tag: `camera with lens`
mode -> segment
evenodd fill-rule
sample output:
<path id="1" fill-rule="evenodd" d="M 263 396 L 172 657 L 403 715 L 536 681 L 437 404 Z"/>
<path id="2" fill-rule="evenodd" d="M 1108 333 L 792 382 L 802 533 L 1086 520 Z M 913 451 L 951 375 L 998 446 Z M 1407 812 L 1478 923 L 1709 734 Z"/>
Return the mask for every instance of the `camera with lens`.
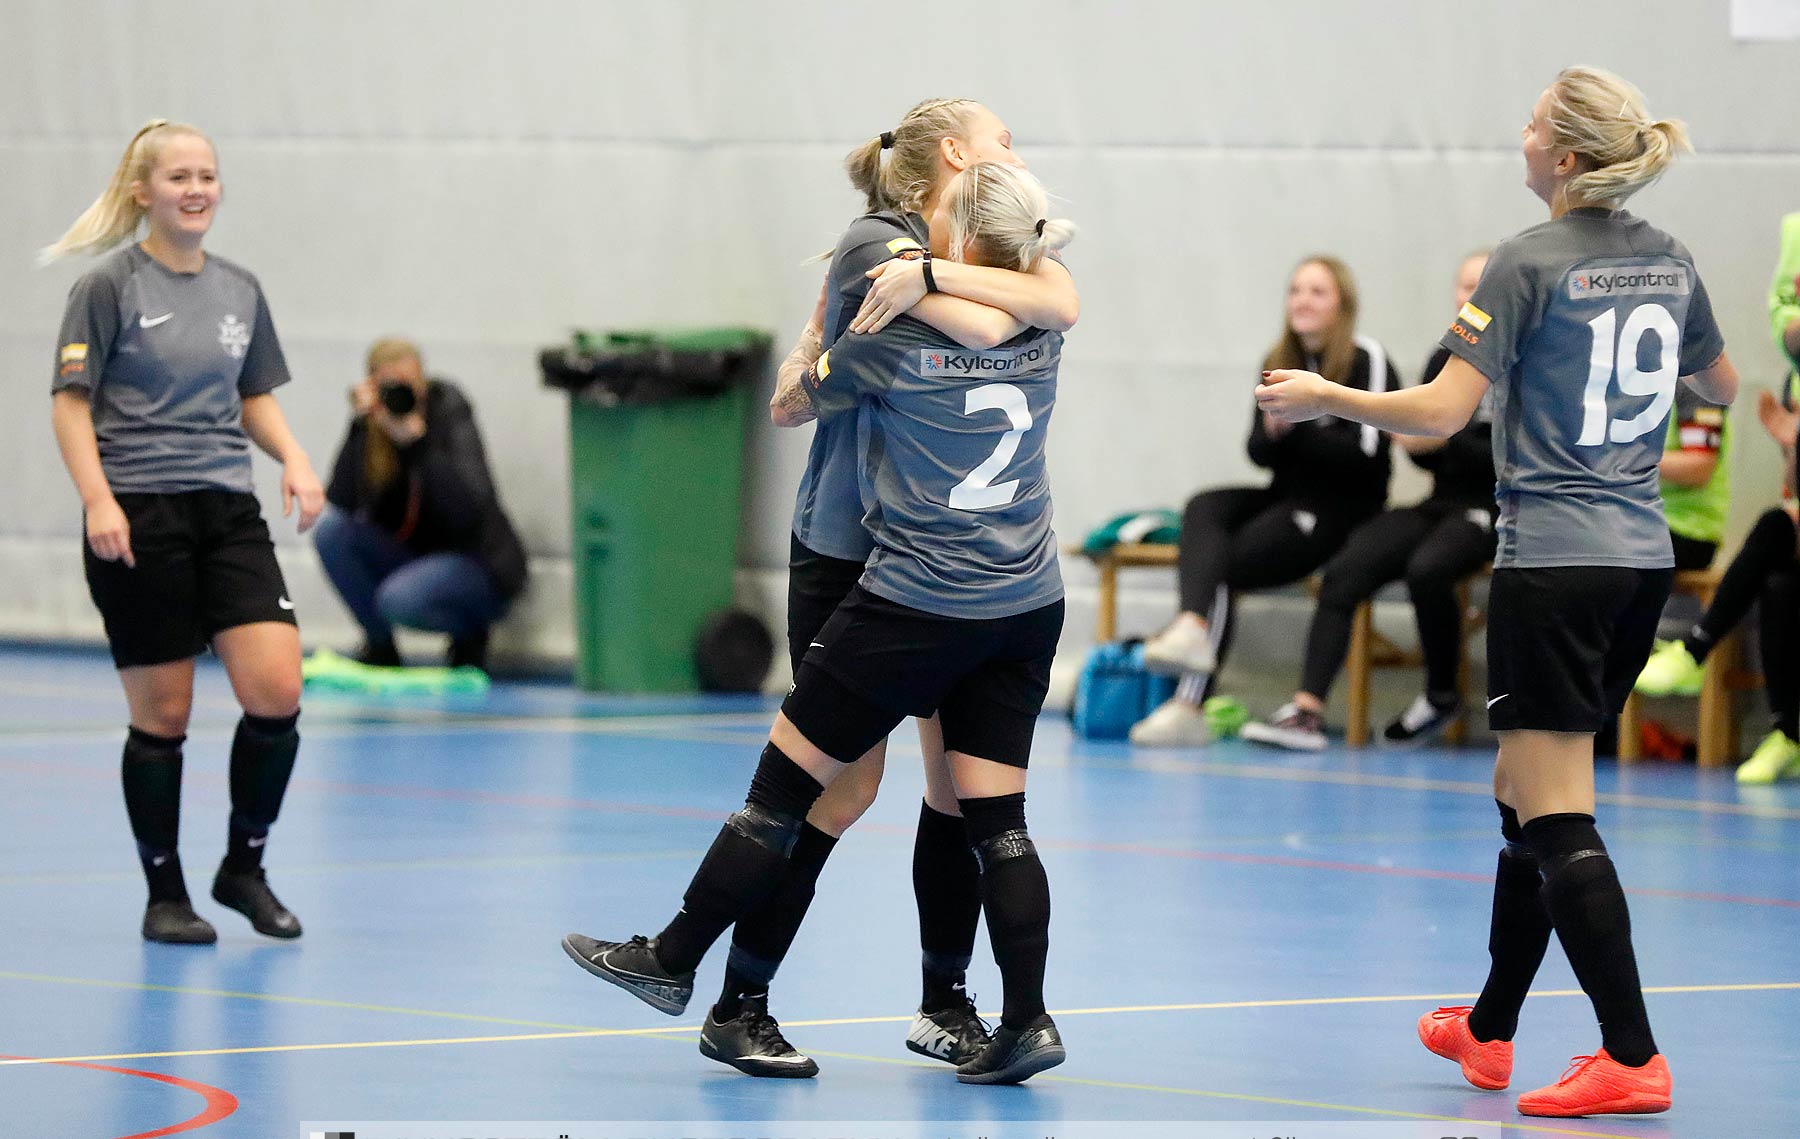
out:
<path id="1" fill-rule="evenodd" d="M 391 381 L 379 384 L 378 397 L 382 405 L 390 415 L 397 417 L 404 416 L 414 411 L 418 404 L 417 394 L 412 385 L 403 381 Z"/>

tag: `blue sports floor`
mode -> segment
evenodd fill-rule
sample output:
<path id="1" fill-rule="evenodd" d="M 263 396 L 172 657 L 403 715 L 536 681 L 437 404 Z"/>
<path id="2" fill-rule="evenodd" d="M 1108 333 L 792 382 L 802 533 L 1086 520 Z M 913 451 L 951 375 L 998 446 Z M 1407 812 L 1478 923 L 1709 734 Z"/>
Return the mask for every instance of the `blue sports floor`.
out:
<path id="1" fill-rule="evenodd" d="M 273 883 L 307 927 L 297 943 L 265 940 L 205 896 L 225 836 L 227 747 L 236 712 L 217 667 L 204 666 L 187 753 L 183 854 L 198 908 L 221 929 L 216 947 L 147 946 L 138 936 L 143 893 L 116 779 L 124 708 L 108 661 L 95 653 L 0 650 L 0 1054 L 0 1136 L 81 1139 L 182 1134 L 288 1139 L 304 1120 L 1507 1120 L 1509 1135 L 1768 1137 L 1800 1134 L 1800 786 L 1740 792 L 1727 774 L 1657 763 L 1602 774 L 1601 824 L 1627 884 L 1654 1029 L 1675 1073 L 1675 1110 L 1654 1119 L 1523 1120 L 1506 1093 L 1478 1093 L 1415 1042 L 1413 1021 L 1438 1003 L 1468 1003 L 1485 976 L 1489 880 L 1498 841 L 1485 752 L 1342 752 L 1300 757 L 1234 745 L 1155 755 L 1073 741 L 1060 719 L 1042 721 L 1029 804 L 1055 897 L 1047 997 L 1069 1045 L 1069 1063 L 1018 1088 L 970 1088 L 901 1047 L 918 984 L 909 855 L 920 790 L 915 743 L 901 730 L 882 799 L 827 866 L 815 907 L 774 990 L 773 1010 L 824 1070 L 815 1081 L 755 1081 L 699 1057 L 694 1032 L 720 976 L 722 950 L 708 958 L 690 1014 L 667 1019 L 573 967 L 557 944 L 567 930 L 614 936 L 660 929 L 722 817 L 739 805 L 771 714 L 765 702 L 604 699 L 549 685 L 499 685 L 485 700 L 380 702 L 309 696 L 300 766 L 267 855 Z M 1554 945 L 1519 1034 L 1514 1093 L 1556 1080 L 1569 1058 L 1599 1044 L 1590 1009 Z M 970 985 L 989 1009 L 1001 996 L 983 935 Z"/>

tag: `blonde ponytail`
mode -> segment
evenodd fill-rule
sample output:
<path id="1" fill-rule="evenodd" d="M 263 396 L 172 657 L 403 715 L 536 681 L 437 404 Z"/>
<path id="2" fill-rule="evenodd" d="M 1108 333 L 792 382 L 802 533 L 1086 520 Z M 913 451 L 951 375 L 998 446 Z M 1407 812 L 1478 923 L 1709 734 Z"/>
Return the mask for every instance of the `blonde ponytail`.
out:
<path id="1" fill-rule="evenodd" d="M 87 252 L 100 253 L 134 236 L 144 215 L 144 210 L 136 201 L 132 188 L 134 183 L 148 181 L 163 146 L 169 138 L 179 135 L 205 136 L 194 126 L 153 118 L 137 131 L 126 148 L 106 188 L 57 241 L 40 251 L 37 260 L 40 267 L 68 255 Z"/>
<path id="2" fill-rule="evenodd" d="M 919 212 L 937 187 L 939 148 L 944 137 L 960 137 L 978 103 L 970 99 L 952 98 L 923 101 L 909 110 L 895 129 L 870 138 L 847 155 L 844 166 L 853 186 L 865 196 L 868 211 Z"/>
<path id="3" fill-rule="evenodd" d="M 1043 256 L 1067 245 L 1074 237 L 1077 227 L 1069 220 L 1048 218 L 1048 195 L 1037 179 L 1022 168 L 984 161 L 960 172 L 943 190 L 950 228 L 948 244 L 954 259 L 970 259 L 973 263 L 1027 272 L 1035 268 Z"/>
<path id="4" fill-rule="evenodd" d="M 1679 120 L 1650 118 L 1642 93 L 1622 77 L 1600 68 L 1572 67 L 1560 73 L 1550 87 L 1546 115 L 1555 148 L 1573 151 L 1591 166 L 1565 183 L 1563 190 L 1570 202 L 1616 208 L 1663 175 L 1678 151 L 1693 151 L 1685 125 Z"/>

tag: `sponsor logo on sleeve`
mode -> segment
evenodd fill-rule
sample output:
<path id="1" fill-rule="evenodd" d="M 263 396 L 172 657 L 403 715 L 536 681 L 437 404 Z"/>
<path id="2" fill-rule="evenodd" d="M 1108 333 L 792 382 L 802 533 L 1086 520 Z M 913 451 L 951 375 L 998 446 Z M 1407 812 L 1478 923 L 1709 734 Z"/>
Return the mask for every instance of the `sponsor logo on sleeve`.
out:
<path id="1" fill-rule="evenodd" d="M 920 349 L 919 366 L 922 375 L 956 378 L 977 378 L 1019 375 L 1032 371 L 1050 359 L 1050 349 L 1046 339 L 1040 338 L 1015 349 L 1000 349 L 984 351 L 932 348 Z"/>
<path id="2" fill-rule="evenodd" d="M 1471 303 L 1464 303 L 1459 311 L 1458 322 L 1465 324 L 1478 333 L 1486 330 L 1491 320 L 1489 315 Z"/>
<path id="3" fill-rule="evenodd" d="M 922 248 L 916 240 L 906 237 L 899 237 L 886 242 L 886 247 L 891 254 L 898 255 L 910 250 L 922 252 Z"/>
<path id="4" fill-rule="evenodd" d="M 816 360 L 812 368 L 808 370 L 803 379 L 804 384 L 816 390 L 821 387 L 824 379 L 830 375 L 829 350 L 827 350 Z"/>
<path id="5" fill-rule="evenodd" d="M 84 343 L 73 343 L 62 346 L 59 353 L 60 376 L 67 376 L 84 372 L 88 353 L 88 345 Z"/>
<path id="6" fill-rule="evenodd" d="M 1566 280 L 1567 297 L 1572 300 L 1605 299 L 1624 296 L 1653 295 L 1685 296 L 1691 292 L 1691 285 L 1687 267 L 1677 264 L 1571 271 Z"/>
<path id="7" fill-rule="evenodd" d="M 1704 406 L 1696 409 L 1692 417 L 1693 422 L 1702 426 L 1715 427 L 1722 427 L 1725 421 L 1724 408 L 1713 406 Z"/>

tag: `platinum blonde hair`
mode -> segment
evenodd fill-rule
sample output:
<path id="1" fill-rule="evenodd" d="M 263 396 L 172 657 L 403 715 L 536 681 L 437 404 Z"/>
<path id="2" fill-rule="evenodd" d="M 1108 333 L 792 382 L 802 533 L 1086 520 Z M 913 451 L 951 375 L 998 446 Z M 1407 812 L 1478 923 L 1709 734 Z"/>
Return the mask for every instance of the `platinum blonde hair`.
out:
<path id="1" fill-rule="evenodd" d="M 1067 246 L 1077 231 L 1071 220 L 1049 218 L 1049 198 L 1041 183 L 1023 168 L 991 162 L 976 163 L 958 174 L 945 186 L 941 203 L 949 218 L 949 247 L 954 258 L 985 265 L 1028 272 L 1035 268 L 1044 255 Z"/>

